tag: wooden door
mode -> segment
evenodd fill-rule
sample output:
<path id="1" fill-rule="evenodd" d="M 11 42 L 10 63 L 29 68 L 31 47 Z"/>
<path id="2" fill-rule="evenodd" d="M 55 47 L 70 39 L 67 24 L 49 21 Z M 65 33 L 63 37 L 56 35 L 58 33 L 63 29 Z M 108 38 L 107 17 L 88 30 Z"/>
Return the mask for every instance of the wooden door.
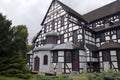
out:
<path id="1" fill-rule="evenodd" d="M 72 71 L 79 71 L 79 52 L 77 51 L 73 51 L 72 58 L 73 58 L 72 61 Z"/>
<path id="2" fill-rule="evenodd" d="M 100 72 L 100 63 L 99 62 L 95 62 L 94 64 L 93 62 L 93 71 L 96 72 Z"/>
<path id="3" fill-rule="evenodd" d="M 39 68 L 40 64 L 39 66 L 40 60 L 38 56 L 36 56 L 34 60 L 34 71 L 39 71 Z"/>

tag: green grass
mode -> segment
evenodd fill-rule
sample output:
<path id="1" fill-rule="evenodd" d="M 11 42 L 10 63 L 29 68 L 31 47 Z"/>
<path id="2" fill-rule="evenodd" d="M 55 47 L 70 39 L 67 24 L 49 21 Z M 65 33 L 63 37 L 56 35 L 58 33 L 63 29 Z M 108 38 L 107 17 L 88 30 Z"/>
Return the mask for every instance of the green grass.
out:
<path id="1" fill-rule="evenodd" d="M 88 80 L 87 75 L 90 73 L 84 73 L 82 74 L 64 74 L 56 76 L 48 76 L 36 75 L 32 75 L 34 76 L 30 79 L 27 80 L 31 80 Z M 27 79 L 24 79 L 13 77 L 0 76 L 0 80 L 25 80 Z M 65 76 L 67 77 L 64 77 Z"/>
<path id="2" fill-rule="evenodd" d="M 88 73 L 84 73 L 80 74 L 71 74 L 68 76 L 74 80 L 88 80 L 87 75 L 88 77 Z"/>
<path id="3" fill-rule="evenodd" d="M 12 77 L 0 76 L 0 80 L 25 80 L 27 79 L 15 78 L 17 77 Z M 28 80 L 36 80 L 34 77 L 30 79 Z"/>

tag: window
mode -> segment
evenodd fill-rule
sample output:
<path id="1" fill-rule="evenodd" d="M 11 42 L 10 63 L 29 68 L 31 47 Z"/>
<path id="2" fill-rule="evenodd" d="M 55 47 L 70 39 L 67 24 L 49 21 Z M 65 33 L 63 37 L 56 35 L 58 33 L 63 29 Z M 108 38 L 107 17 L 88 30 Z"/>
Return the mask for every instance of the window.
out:
<path id="1" fill-rule="evenodd" d="M 103 61 L 110 61 L 110 52 L 107 50 L 103 51 L 102 52 Z"/>
<path id="2" fill-rule="evenodd" d="M 61 43 L 64 43 L 64 35 L 61 35 L 60 37 Z"/>
<path id="3" fill-rule="evenodd" d="M 104 42 L 105 40 L 105 34 L 103 33 L 101 33 L 100 37 L 100 41 Z"/>
<path id="4" fill-rule="evenodd" d="M 76 43 L 78 39 L 77 38 L 77 31 L 73 31 L 73 42 Z"/>
<path id="5" fill-rule="evenodd" d="M 96 52 L 92 52 L 92 57 L 94 58 L 98 58 L 98 54 Z"/>
<path id="6" fill-rule="evenodd" d="M 118 30 L 117 33 L 117 38 L 120 39 L 120 30 Z"/>
<path id="7" fill-rule="evenodd" d="M 72 53 L 70 51 L 66 51 L 65 56 L 65 62 L 67 63 L 71 63 L 72 61 Z"/>
<path id="8" fill-rule="evenodd" d="M 44 26 L 44 33 L 46 33 L 46 23 Z"/>
<path id="9" fill-rule="evenodd" d="M 48 64 L 48 56 L 46 55 L 44 56 L 44 60 L 43 64 L 46 65 Z"/>
<path id="10" fill-rule="evenodd" d="M 120 60 L 120 50 L 117 50 L 117 57 L 119 63 Z"/>
<path id="11" fill-rule="evenodd" d="M 64 16 L 61 16 L 61 26 L 64 26 Z"/>
<path id="12" fill-rule="evenodd" d="M 53 53 L 53 63 L 57 63 L 58 61 L 58 52 L 56 51 L 54 52 Z"/>
<path id="13" fill-rule="evenodd" d="M 52 30 L 56 29 L 55 28 L 55 21 L 53 19 L 52 24 Z"/>

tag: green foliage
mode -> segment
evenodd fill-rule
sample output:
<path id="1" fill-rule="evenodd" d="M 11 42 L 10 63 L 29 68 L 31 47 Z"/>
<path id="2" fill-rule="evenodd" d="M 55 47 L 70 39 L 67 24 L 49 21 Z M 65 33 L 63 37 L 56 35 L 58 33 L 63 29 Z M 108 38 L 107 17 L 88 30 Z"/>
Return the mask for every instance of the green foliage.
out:
<path id="1" fill-rule="evenodd" d="M 15 57 L 11 58 L 10 58 L 3 60 L 2 59 L 2 64 L 0 66 L 0 75 L 3 75 L 12 77 L 16 76 L 14 77 L 25 78 L 25 79 L 31 77 L 30 73 L 29 75 L 30 71 L 26 65 L 26 63 L 25 59 L 22 58 L 18 56 Z M 5 62 L 8 61 L 8 63 Z"/>
<path id="2" fill-rule="evenodd" d="M 120 80 L 120 72 L 116 72 L 111 70 L 107 72 L 97 73 L 89 74 L 88 76 L 89 80 Z"/>
<path id="3" fill-rule="evenodd" d="M 47 76 L 37 75 L 36 78 L 36 80 L 72 80 L 72 79 L 68 77 L 70 76 L 61 76 L 63 75 L 57 76 Z"/>
<path id="4" fill-rule="evenodd" d="M 11 26 L 12 22 L 11 24 L 11 21 L 6 19 L 6 17 L 1 14 L 0 15 L 0 75 L 10 76 L 14 76 L 23 78 L 27 79 L 26 78 L 30 77 L 30 73 L 29 75 L 30 72 L 27 66 L 26 65 L 26 54 L 28 50 L 27 51 L 28 39 L 27 41 L 28 34 L 27 27 L 24 25 L 20 25 L 12 27 Z"/>

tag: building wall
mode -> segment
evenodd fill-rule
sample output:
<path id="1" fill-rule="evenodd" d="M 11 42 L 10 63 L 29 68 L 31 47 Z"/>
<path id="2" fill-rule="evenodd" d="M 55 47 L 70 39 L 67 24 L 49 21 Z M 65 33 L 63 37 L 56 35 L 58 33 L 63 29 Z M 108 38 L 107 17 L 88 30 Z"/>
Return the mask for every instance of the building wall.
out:
<path id="1" fill-rule="evenodd" d="M 39 52 L 34 52 L 34 58 L 37 56 L 40 58 L 40 63 L 39 68 L 40 66 L 39 71 L 42 72 L 49 72 L 50 70 L 51 57 L 51 52 L 49 51 L 37 51 Z M 48 57 L 48 64 L 46 65 L 44 65 L 43 61 L 44 63 L 44 56 L 47 55 Z M 34 59 L 33 60 L 33 69 L 34 67 Z"/>
<path id="2" fill-rule="evenodd" d="M 40 34 L 37 39 L 35 43 L 35 47 L 45 46 L 43 45 L 46 44 L 46 38 L 45 36 L 47 32 L 54 31 L 58 33 L 58 35 L 57 44 L 61 44 L 67 42 L 72 42 L 74 43 L 81 42 L 85 43 L 84 48 L 85 46 L 85 51 L 81 50 L 79 50 L 79 72 L 85 72 L 89 71 L 91 66 L 91 61 L 92 63 L 92 67 L 94 66 L 95 62 L 100 62 L 100 71 L 106 71 L 111 68 L 114 70 L 118 70 L 119 69 L 118 64 L 117 51 L 115 50 L 109 49 L 109 60 L 105 60 L 103 59 L 103 55 L 104 51 L 98 51 L 97 54 L 99 53 L 99 57 L 95 58 L 93 58 L 93 51 L 89 50 L 86 46 L 86 43 L 90 44 L 95 45 L 98 47 L 99 47 L 105 43 L 108 42 L 112 41 L 120 43 L 120 30 L 119 28 L 107 29 L 116 26 L 118 26 L 118 23 L 120 23 L 120 14 L 116 14 L 111 16 L 100 19 L 90 23 L 91 24 L 87 24 L 79 19 L 74 17 L 66 12 L 60 4 L 55 1 L 55 2 L 52 3 L 50 8 L 47 14 Z M 53 53 L 52 53 L 49 51 L 43 51 L 35 52 L 34 55 L 34 59 L 36 55 L 37 56 L 40 58 L 40 71 L 43 72 L 49 72 L 50 67 L 50 63 L 53 63 L 55 68 L 58 62 L 62 64 L 62 72 L 69 73 L 73 71 L 73 67 L 72 62 L 65 62 L 65 57 L 66 51 L 60 51 L 58 50 L 57 54 L 58 60 L 57 62 L 53 62 Z M 48 55 L 48 65 L 43 65 L 43 57 L 44 55 Z M 88 25 L 90 29 L 86 29 L 87 27 Z M 96 31 L 96 33 L 91 32 L 93 31 Z M 93 71 L 93 67 L 92 70 L 90 71 Z M 71 52 L 74 53 L 74 51 Z M 89 66 L 88 64 L 89 62 Z M 34 69 L 34 66 L 33 67 Z"/>

